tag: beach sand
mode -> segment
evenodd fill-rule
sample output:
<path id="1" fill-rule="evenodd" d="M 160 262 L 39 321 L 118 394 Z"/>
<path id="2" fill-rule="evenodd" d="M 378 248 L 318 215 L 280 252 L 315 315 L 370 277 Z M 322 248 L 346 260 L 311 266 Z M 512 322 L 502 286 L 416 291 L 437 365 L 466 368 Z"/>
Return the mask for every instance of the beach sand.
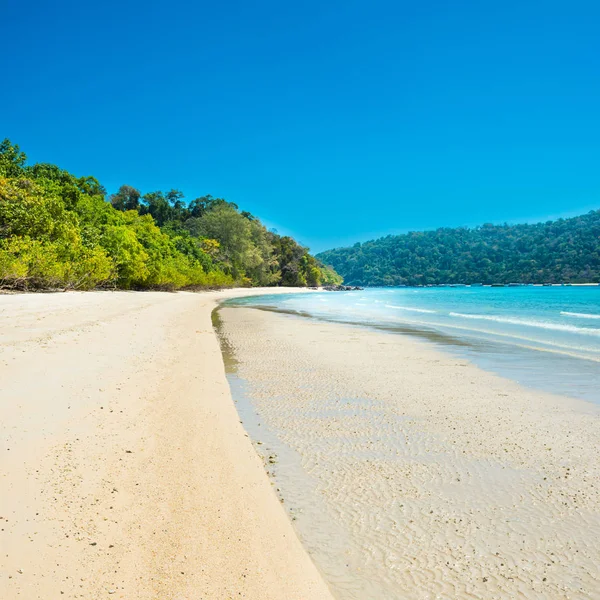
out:
<path id="1" fill-rule="evenodd" d="M 177 600 L 221 599 L 304 600 L 332 598 L 325 583 L 301 544 L 236 413 L 224 371 L 220 349 L 211 324 L 211 312 L 220 297 L 258 292 L 246 291 L 192 294 L 101 292 L 0 296 L 0 599 L 111 598 Z"/>
<path id="2" fill-rule="evenodd" d="M 249 308 L 225 307 L 219 310 L 224 347 L 235 358 L 235 373 L 230 376 L 239 411 L 305 545 L 339 600 L 450 599 L 600 599 L 600 419 L 597 405 L 524 388 L 412 337 Z"/>

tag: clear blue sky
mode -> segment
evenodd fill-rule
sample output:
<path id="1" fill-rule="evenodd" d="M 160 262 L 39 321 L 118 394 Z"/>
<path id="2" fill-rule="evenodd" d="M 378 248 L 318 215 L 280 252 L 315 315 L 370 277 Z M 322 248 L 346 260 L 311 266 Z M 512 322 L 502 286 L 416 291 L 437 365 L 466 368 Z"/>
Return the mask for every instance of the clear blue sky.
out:
<path id="1" fill-rule="evenodd" d="M 146 191 L 179 187 L 189 199 L 208 193 L 234 201 L 280 231 L 292 234 L 316 251 L 393 232 L 489 222 L 522 221 L 587 211 L 600 205 L 600 3 L 596 0 L 353 1 L 172 1 L 136 0 L 85 2 L 3 0 L 0 29 L 4 50 L 1 56 L 0 135 L 20 144 L 32 161 L 53 162 L 79 175 L 95 174 L 112 193 L 124 182 Z"/>

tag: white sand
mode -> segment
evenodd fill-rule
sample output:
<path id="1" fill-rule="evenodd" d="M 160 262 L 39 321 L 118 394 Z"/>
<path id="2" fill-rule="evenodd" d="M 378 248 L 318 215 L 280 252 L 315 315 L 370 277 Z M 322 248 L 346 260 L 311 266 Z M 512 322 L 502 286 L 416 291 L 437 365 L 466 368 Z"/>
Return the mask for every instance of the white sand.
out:
<path id="1" fill-rule="evenodd" d="M 177 600 L 221 599 L 302 600 L 331 598 L 327 587 L 299 542 L 238 419 L 226 381 L 220 352 L 209 318 L 217 298 L 241 292 L 190 294 L 106 292 L 0 296 L 0 599 L 110 598 Z"/>
<path id="2" fill-rule="evenodd" d="M 411 337 L 246 308 L 222 308 L 223 331 L 238 360 L 237 372 L 244 380 L 260 425 L 250 429 L 265 457 L 276 457 L 269 466 L 301 537 L 340 600 L 449 599 L 600 599 L 600 415 L 597 405 L 525 389 Z"/>

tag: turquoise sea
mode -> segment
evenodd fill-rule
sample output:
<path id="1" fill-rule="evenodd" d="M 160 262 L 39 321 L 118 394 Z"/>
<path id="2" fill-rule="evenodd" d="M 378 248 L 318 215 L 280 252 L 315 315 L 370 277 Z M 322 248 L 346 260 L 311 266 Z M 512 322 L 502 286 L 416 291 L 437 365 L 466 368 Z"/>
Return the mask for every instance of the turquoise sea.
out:
<path id="1" fill-rule="evenodd" d="M 532 387 L 600 403 L 600 286 L 548 286 L 507 287 L 371 288 L 360 291 L 265 296 L 236 299 L 230 303 L 287 312 L 307 317 L 348 323 L 387 330 L 392 334 L 417 336 L 466 357 L 483 368 Z"/>

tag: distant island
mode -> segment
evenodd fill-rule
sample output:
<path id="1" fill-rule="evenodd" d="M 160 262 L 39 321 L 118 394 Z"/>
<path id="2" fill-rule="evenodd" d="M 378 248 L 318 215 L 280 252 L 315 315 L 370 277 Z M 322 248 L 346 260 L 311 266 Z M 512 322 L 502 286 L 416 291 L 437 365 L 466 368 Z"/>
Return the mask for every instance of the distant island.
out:
<path id="1" fill-rule="evenodd" d="M 76 176 L 52 164 L 26 165 L 26 155 L 6 138 L 0 145 L 0 289 L 80 289 L 103 288 L 164 290 L 245 286 L 338 286 L 343 279 L 319 261 L 293 239 L 268 230 L 257 218 L 223 199 L 204 196 L 185 203 L 183 194 L 175 189 L 145 193 L 125 184 L 110 197 L 96 178 Z"/>
<path id="2" fill-rule="evenodd" d="M 334 249 L 317 254 L 317 258 L 343 276 L 345 284 L 375 286 L 457 284 L 564 283 L 600 283 L 600 209 L 581 216 L 535 224 L 503 225 L 486 224 L 475 228 L 442 228 L 434 231 L 412 232 L 400 235 L 392 235 L 350 247 Z"/>

